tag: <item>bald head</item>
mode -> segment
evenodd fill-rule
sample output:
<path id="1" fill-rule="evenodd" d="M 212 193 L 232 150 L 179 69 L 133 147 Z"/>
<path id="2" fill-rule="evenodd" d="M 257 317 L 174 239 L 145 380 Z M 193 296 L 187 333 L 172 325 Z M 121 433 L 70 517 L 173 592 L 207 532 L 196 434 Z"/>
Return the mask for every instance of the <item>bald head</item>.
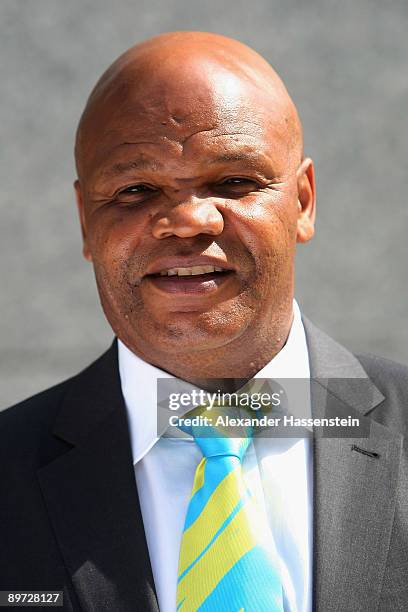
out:
<path id="1" fill-rule="evenodd" d="M 102 75 L 90 95 L 78 126 L 76 138 L 75 153 L 78 174 L 80 178 L 86 161 L 92 154 L 93 134 L 116 126 L 120 116 L 132 109 L 133 122 L 148 116 L 168 127 L 168 116 L 176 123 L 200 118 L 206 108 L 215 107 L 215 115 L 235 113 L 239 101 L 246 97 L 252 115 L 264 118 L 269 114 L 287 145 L 289 155 L 297 165 L 303 156 L 302 129 L 296 109 L 281 79 L 269 64 L 258 53 L 236 40 L 212 33 L 194 32 L 174 32 L 157 36 L 131 48 L 119 57 Z"/>

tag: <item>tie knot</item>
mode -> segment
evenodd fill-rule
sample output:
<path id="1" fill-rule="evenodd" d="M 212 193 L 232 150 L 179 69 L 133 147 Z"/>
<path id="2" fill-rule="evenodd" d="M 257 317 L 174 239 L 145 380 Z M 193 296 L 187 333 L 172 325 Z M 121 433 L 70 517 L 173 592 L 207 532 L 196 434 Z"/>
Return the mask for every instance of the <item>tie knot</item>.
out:
<path id="1" fill-rule="evenodd" d="M 221 456 L 236 456 L 241 462 L 251 441 L 251 437 L 241 438 L 217 437 L 213 436 L 203 437 L 194 436 L 195 441 L 206 458 Z"/>
<path id="2" fill-rule="evenodd" d="M 228 419 L 235 419 L 239 416 L 236 407 L 224 407 L 216 406 L 209 410 L 204 406 L 200 406 L 184 415 L 184 420 L 187 416 L 191 420 L 191 424 L 185 425 L 179 425 L 179 428 L 192 436 L 206 458 L 221 456 L 235 456 L 241 461 L 251 441 L 253 433 L 252 427 L 234 427 L 228 425 Z"/>

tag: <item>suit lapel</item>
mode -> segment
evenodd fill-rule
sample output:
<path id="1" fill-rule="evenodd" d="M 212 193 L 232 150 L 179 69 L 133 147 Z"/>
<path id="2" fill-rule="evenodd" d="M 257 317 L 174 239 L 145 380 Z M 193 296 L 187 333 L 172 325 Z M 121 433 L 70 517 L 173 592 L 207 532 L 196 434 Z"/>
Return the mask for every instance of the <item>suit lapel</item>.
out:
<path id="1" fill-rule="evenodd" d="M 114 610 L 118 612 L 135 610 L 158 611 L 157 602 L 139 502 L 135 481 L 125 409 L 122 397 L 117 362 L 117 347 L 115 342 L 110 350 L 89 368 L 75 378 L 64 401 L 55 426 L 54 434 L 72 444 L 72 448 L 39 470 L 38 476 L 45 501 L 60 549 L 83 610 Z"/>
<path id="2" fill-rule="evenodd" d="M 361 438 L 316 437 L 314 441 L 314 545 L 313 549 L 314 603 L 313 609 L 317 612 L 376 610 L 378 606 L 382 579 L 386 562 L 394 513 L 402 437 L 368 417 L 368 413 L 385 399 L 369 378 L 356 358 L 304 319 L 310 361 L 312 384 L 312 412 L 317 417 L 349 414 L 365 423 L 365 432 Z"/>

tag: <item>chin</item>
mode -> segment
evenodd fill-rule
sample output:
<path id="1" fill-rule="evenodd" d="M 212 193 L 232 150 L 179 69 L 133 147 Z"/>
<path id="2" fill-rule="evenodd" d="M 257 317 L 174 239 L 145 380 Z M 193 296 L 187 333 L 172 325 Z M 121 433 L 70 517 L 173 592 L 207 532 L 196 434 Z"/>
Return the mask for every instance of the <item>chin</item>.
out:
<path id="1" fill-rule="evenodd" d="M 175 313 L 165 321 L 139 321 L 134 328 L 138 332 L 139 342 L 132 343 L 140 346 L 140 340 L 144 347 L 153 353 L 182 353 L 215 349 L 225 346 L 237 339 L 244 332 L 248 325 L 249 321 L 243 321 L 242 317 L 236 318 L 226 317 L 224 313 L 205 312 L 201 313 L 193 312 Z"/>

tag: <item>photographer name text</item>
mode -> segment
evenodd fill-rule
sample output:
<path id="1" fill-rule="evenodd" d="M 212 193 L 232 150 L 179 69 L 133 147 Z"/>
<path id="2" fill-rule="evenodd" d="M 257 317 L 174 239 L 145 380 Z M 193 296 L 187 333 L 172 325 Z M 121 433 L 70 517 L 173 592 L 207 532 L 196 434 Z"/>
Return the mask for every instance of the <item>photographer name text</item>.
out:
<path id="1" fill-rule="evenodd" d="M 289 415 L 274 418 L 265 416 L 261 417 L 232 417 L 228 415 L 220 415 L 216 417 L 206 416 L 182 417 L 174 415 L 170 417 L 169 422 L 170 426 L 181 427 L 179 426 L 192 427 L 246 427 L 250 426 L 255 427 L 345 427 L 359 427 L 360 423 L 360 419 L 351 417 L 311 418 L 302 418 Z"/>

